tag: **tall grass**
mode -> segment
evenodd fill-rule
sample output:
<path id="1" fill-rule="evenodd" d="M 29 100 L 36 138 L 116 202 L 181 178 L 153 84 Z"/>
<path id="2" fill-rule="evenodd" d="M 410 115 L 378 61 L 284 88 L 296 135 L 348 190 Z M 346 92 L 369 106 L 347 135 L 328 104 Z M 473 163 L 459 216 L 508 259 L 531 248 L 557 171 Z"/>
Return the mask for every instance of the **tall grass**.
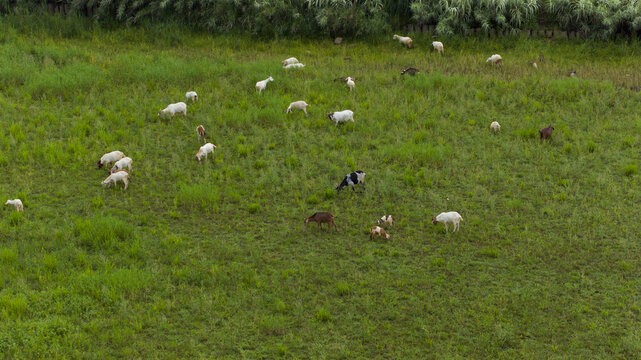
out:
<path id="1" fill-rule="evenodd" d="M 0 355 L 9 358 L 459 358 L 636 358 L 641 351 L 638 330 L 640 301 L 639 222 L 633 216 L 640 211 L 638 88 L 638 44 L 505 38 L 454 37 L 446 41 L 445 57 L 432 53 L 430 36 L 415 35 L 415 50 L 408 51 L 386 37 L 334 46 L 331 40 L 286 39 L 257 41 L 242 35 L 209 36 L 171 25 L 108 29 L 99 24 L 60 19 L 9 17 L 0 22 L 0 108 L 0 170 L 0 201 L 18 197 L 26 204 L 23 214 L 4 206 L 0 216 Z M 94 165 L 103 153 L 120 149 L 133 159 L 132 181 L 127 190 L 99 185 L 109 172 Z M 186 90 L 198 91 L 201 101 L 188 105 L 188 116 L 162 120 L 155 115 L 166 104 L 183 100 Z M 464 219 L 459 233 L 447 234 L 428 220 L 441 211 L 459 211 Z M 318 210 L 334 213 L 339 232 L 305 228 L 302 220 Z M 385 213 L 397 219 L 389 240 L 369 241 L 368 230 Z M 366 172 L 366 191 L 333 191 L 345 174 L 358 169 Z M 193 158 L 201 144 L 194 129 L 201 123 L 216 146 L 215 156 L 199 163 Z M 326 116 L 327 112 L 353 109 L 356 122 L 335 127 Z M 282 71 L 279 61 L 294 55 L 307 65 L 300 71 Z M 309 114 L 284 114 L 288 103 L 298 100 L 310 102 Z M 495 51 L 503 55 L 504 69 L 489 66 L 484 60 Z M 254 83 L 271 75 L 275 79 L 261 95 L 255 94 Z M 537 130 L 552 124 L 555 128 L 551 141 L 540 142 Z M 357 80 L 353 93 L 334 78 L 353 75 Z M 398 72 L 408 65 L 422 70 L 414 77 L 403 77 Z M 488 126 L 498 120 L 503 130 L 494 136 Z M 536 59 L 538 70 L 527 64 Z"/>

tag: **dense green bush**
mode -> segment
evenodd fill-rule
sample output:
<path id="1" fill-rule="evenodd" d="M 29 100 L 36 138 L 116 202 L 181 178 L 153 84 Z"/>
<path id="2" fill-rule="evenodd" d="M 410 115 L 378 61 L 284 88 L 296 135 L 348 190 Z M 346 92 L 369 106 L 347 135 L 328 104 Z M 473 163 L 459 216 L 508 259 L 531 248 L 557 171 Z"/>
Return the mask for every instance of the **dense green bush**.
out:
<path id="1" fill-rule="evenodd" d="M 257 35 L 272 36 L 301 34 L 306 35 L 359 36 L 381 34 L 409 23 L 436 25 L 436 32 L 441 35 L 451 35 L 466 32 L 473 28 L 479 28 L 485 31 L 496 30 L 514 33 L 543 26 L 573 31 L 580 31 L 590 36 L 603 39 L 610 38 L 617 34 L 638 35 L 641 28 L 641 2 L 634 0 L 470 0 L 284 0 L 58 0 L 58 4 L 67 3 L 71 12 L 88 15 L 96 20 L 124 22 L 129 25 L 147 21 L 178 21 L 192 27 L 214 32 L 245 31 Z M 43 5 L 39 0 L 0 0 L 0 11 L 6 12 L 12 9 L 36 10 Z"/>
<path id="2" fill-rule="evenodd" d="M 487 32 L 492 29 L 516 32 L 541 26 L 553 27 L 571 31 L 581 31 L 593 37 L 602 38 L 609 38 L 618 33 L 637 35 L 641 27 L 641 3 L 634 0 L 617 0 L 613 1 L 595 0 L 552 0 L 548 1 L 532 0 L 470 0 L 428 1 L 416 0 L 411 5 L 414 21 L 420 24 L 434 24 L 438 33 L 448 35 L 459 32 L 464 32 L 472 28 L 480 28 Z"/>
<path id="3" fill-rule="evenodd" d="M 388 29 L 383 0 L 208 0 L 125 0 L 111 1 L 79 0 L 71 2 L 73 12 L 85 12 L 87 8 L 96 7 L 96 12 L 92 15 L 96 19 L 112 19 L 132 24 L 147 19 L 169 18 L 183 22 L 195 27 L 217 32 L 226 32 L 232 30 L 248 31 L 257 35 L 290 35 L 294 34 L 315 35 L 320 34 L 341 35 L 367 35 L 379 33 Z"/>

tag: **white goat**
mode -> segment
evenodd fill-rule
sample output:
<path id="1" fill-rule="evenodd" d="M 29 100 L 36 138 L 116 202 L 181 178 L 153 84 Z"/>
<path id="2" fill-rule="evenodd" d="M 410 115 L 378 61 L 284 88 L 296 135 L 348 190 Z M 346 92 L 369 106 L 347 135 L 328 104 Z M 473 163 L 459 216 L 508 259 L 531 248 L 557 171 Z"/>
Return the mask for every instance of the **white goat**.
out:
<path id="1" fill-rule="evenodd" d="M 294 110 L 292 109 L 298 109 L 302 110 L 307 116 L 307 112 L 306 110 L 307 106 L 311 106 L 305 102 L 301 100 L 301 101 L 292 102 L 289 106 L 286 111 L 286 113 L 290 113 Z"/>
<path id="2" fill-rule="evenodd" d="M 398 40 L 401 43 L 405 45 L 409 48 L 412 48 L 413 46 L 413 42 L 411 38 L 409 37 L 405 37 L 394 34 L 393 37 L 394 40 Z"/>
<path id="3" fill-rule="evenodd" d="M 22 212 L 23 210 L 23 205 L 20 199 L 16 199 L 12 200 L 7 200 L 5 204 L 6 205 L 14 205 L 16 211 Z"/>
<path id="4" fill-rule="evenodd" d="M 283 67 L 284 69 L 301 68 L 305 67 L 305 65 L 301 63 L 293 63 L 295 64 L 290 64 L 286 65 Z"/>
<path id="5" fill-rule="evenodd" d="M 124 184 L 124 189 L 127 189 L 129 180 L 129 174 L 126 170 L 122 169 L 114 172 L 109 175 L 102 183 L 102 185 L 107 187 L 111 184 L 115 185 L 116 187 L 118 181 L 122 181 Z"/>
<path id="6" fill-rule="evenodd" d="M 454 227 L 453 232 L 456 232 L 459 228 L 459 223 L 463 220 L 461 216 L 458 212 L 445 212 L 441 213 L 431 220 L 434 225 L 435 225 L 439 222 L 443 223 L 446 233 L 448 229 L 447 223 L 452 223 Z"/>
<path id="7" fill-rule="evenodd" d="M 493 64 L 498 64 L 499 66 L 503 66 L 502 57 L 498 54 L 494 54 L 486 60 L 486 64 L 487 62 L 491 62 Z"/>
<path id="8" fill-rule="evenodd" d="M 113 173 L 118 170 L 124 169 L 126 167 L 130 172 L 132 168 L 132 159 L 128 157 L 124 157 L 116 162 L 112 168 L 110 173 Z"/>
<path id="9" fill-rule="evenodd" d="M 165 109 L 159 111 L 158 116 L 161 117 L 168 115 L 173 118 L 173 117 L 176 113 L 180 113 L 184 116 L 188 115 L 187 114 L 187 105 L 183 102 L 179 102 L 177 103 L 168 105 Z"/>
<path id="10" fill-rule="evenodd" d="M 260 93 L 266 88 L 268 82 L 273 81 L 273 79 L 270 75 L 267 79 L 257 82 L 255 86 L 256 90 Z"/>
<path id="11" fill-rule="evenodd" d="M 353 116 L 353 112 L 350 110 L 345 110 L 338 112 L 334 112 L 327 115 L 330 120 L 335 122 L 335 127 L 340 122 L 345 122 L 350 121 L 354 122 Z"/>
<path id="12" fill-rule="evenodd" d="M 198 96 L 196 92 L 194 91 L 190 91 L 186 93 L 185 96 L 188 101 L 190 100 L 194 102 L 198 101 Z"/>
<path id="13" fill-rule="evenodd" d="M 394 224 L 394 219 L 392 215 L 385 215 L 379 219 L 378 222 L 379 225 L 386 224 L 390 226 L 393 226 Z"/>
<path id="14" fill-rule="evenodd" d="M 490 125 L 490 129 L 495 133 L 498 133 L 496 132 L 500 131 L 501 126 L 500 125 L 497 121 L 493 121 Z"/>
<path id="15" fill-rule="evenodd" d="M 347 77 L 346 83 L 350 90 L 351 91 L 353 90 L 355 86 L 355 82 L 354 81 L 351 77 Z"/>
<path id="16" fill-rule="evenodd" d="M 201 161 L 202 157 L 204 156 L 206 160 L 208 153 L 213 153 L 216 146 L 211 143 L 207 143 L 201 147 L 195 156 L 198 161 Z"/>
<path id="17" fill-rule="evenodd" d="M 443 43 L 438 41 L 433 41 L 432 44 L 433 48 L 438 51 L 441 55 L 444 55 L 444 50 Z"/>
<path id="18" fill-rule="evenodd" d="M 112 152 L 104 154 L 101 158 L 97 163 L 97 167 L 100 168 L 110 163 L 115 162 L 125 157 L 124 153 L 120 151 L 112 151 Z"/>
<path id="19" fill-rule="evenodd" d="M 287 59 L 282 61 L 282 65 L 285 66 L 291 64 L 295 64 L 300 62 L 296 59 L 297 58 L 291 57 Z"/>

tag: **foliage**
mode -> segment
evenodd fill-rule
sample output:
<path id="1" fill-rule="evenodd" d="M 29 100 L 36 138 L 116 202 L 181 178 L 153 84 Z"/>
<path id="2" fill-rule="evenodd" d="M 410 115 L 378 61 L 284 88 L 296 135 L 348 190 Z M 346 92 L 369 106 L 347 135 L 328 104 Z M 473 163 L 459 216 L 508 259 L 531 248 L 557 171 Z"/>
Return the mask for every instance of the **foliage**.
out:
<path id="1" fill-rule="evenodd" d="M 447 35 L 464 32 L 472 28 L 480 28 L 485 31 L 500 30 L 515 32 L 540 26 L 549 26 L 566 30 L 580 31 L 598 38 L 609 38 L 619 32 L 627 34 L 637 34 L 641 28 L 641 2 L 630 0 L 605 1 L 601 0 L 552 0 L 548 1 L 534 0 L 458 0 L 444 1 L 416 0 L 411 5 L 414 20 L 419 23 L 435 24 L 437 33 Z"/>
<path id="2" fill-rule="evenodd" d="M 572 31 L 580 31 L 593 37 L 607 39 L 619 34 L 634 35 L 641 33 L 641 2 L 636 0 L 619 0 L 613 1 L 593 0 L 433 0 L 248 0 L 60 0 L 58 4 L 67 3 L 74 14 L 89 14 L 96 20 L 107 22 L 115 21 L 129 25 L 147 22 L 158 22 L 177 21 L 194 28 L 217 32 L 243 31 L 262 36 L 299 35 L 365 36 L 385 33 L 411 22 L 421 25 L 426 24 L 435 25 L 438 35 L 450 35 L 464 33 L 473 28 L 479 28 L 486 32 L 493 30 L 515 33 L 540 27 L 549 27 Z M 42 3 L 34 0 L 0 0 L 0 12 L 7 12 L 11 9 L 37 11 Z"/>

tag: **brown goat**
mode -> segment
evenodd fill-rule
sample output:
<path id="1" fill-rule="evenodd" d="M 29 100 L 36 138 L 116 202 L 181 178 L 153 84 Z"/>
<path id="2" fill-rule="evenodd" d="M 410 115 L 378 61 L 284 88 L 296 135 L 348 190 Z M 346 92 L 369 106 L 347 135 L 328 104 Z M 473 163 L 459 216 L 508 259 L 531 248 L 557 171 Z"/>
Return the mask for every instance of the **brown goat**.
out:
<path id="1" fill-rule="evenodd" d="M 547 127 L 541 130 L 539 130 L 540 136 L 541 141 L 551 138 L 554 127 L 550 126 Z"/>
<path id="2" fill-rule="evenodd" d="M 321 224 L 323 223 L 327 223 L 328 225 L 328 230 L 329 232 L 331 228 L 331 224 L 333 224 L 335 228 L 336 231 L 338 231 L 336 224 L 334 219 L 335 219 L 334 215 L 328 212 L 318 212 L 309 217 L 304 219 L 304 222 L 306 226 L 310 222 L 317 222 L 319 230 L 321 229 Z"/>
<path id="3" fill-rule="evenodd" d="M 201 125 L 200 124 L 197 128 L 197 131 L 199 139 L 202 139 L 205 143 L 206 139 L 205 138 L 206 136 L 204 127 Z"/>
<path id="4" fill-rule="evenodd" d="M 389 234 L 387 234 L 384 228 L 377 226 L 372 226 L 370 229 L 370 239 L 372 239 L 376 237 L 385 237 L 383 238 L 388 239 L 390 238 Z"/>

